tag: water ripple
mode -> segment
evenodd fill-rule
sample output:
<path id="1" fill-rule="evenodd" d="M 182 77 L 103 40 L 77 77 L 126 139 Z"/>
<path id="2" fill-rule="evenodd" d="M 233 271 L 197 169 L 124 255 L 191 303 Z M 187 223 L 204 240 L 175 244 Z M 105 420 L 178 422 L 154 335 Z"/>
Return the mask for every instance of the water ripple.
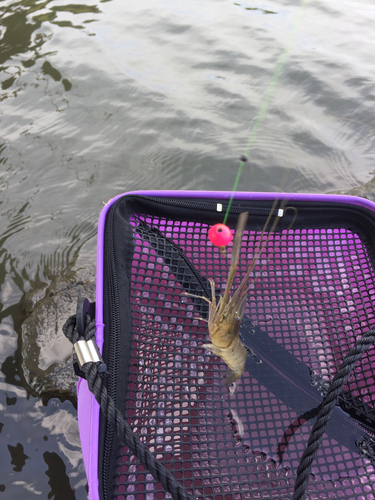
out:
<path id="1" fill-rule="evenodd" d="M 323 0 L 308 2 L 302 13 L 299 1 L 289 0 L 260 2 L 216 0 L 122 2 L 118 0 L 61 2 L 54 0 L 5 0 L 0 5 L 0 117 L 2 136 L 0 147 L 0 305 L 4 342 L 2 370 L 7 383 L 0 380 L 0 403 L 6 410 L 2 436 L 21 436 L 7 439 L 1 454 L 7 495 L 55 496 L 59 486 L 52 477 L 55 471 L 67 498 L 85 498 L 83 466 L 79 454 L 70 403 L 54 401 L 43 407 L 23 392 L 18 346 L 22 318 L 21 297 L 31 288 L 42 288 L 57 276 L 84 268 L 89 274 L 95 265 L 95 240 L 97 221 L 103 203 L 124 191 L 142 189 L 232 189 L 238 166 L 281 55 L 288 49 L 288 57 L 250 151 L 240 184 L 242 190 L 317 192 L 354 190 L 366 183 L 365 195 L 373 193 L 375 109 L 374 84 L 375 74 L 373 26 L 375 22 L 373 0 L 334 2 Z M 15 480 L 8 445 L 17 449 L 18 443 L 29 458 Z M 33 445 L 27 440 L 33 427 Z M 29 472 L 39 467 L 39 474 Z"/>

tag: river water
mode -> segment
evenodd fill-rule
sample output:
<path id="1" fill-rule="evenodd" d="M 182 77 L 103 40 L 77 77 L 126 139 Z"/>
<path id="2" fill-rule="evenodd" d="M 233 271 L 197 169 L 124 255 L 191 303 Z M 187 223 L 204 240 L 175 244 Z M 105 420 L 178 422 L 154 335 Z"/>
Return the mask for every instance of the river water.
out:
<path id="1" fill-rule="evenodd" d="M 238 0 L 145 0 L 67 1 L 61 0 L 1 0 L 0 5 L 0 287 L 0 471 L 0 498 L 17 499 L 22 497 L 79 500 L 86 498 L 84 469 L 80 451 L 75 409 L 71 402 L 37 397 L 27 386 L 21 368 L 21 348 L 22 298 L 26 292 L 57 277 L 83 271 L 94 273 L 96 223 L 104 202 L 122 192 L 139 189 L 176 189 L 231 190 L 241 156 L 246 150 L 252 129 L 262 119 L 250 149 L 240 183 L 240 190 L 305 192 L 364 192 L 372 199 L 371 184 L 375 162 L 375 6 L 373 0 L 262 1 Z"/>

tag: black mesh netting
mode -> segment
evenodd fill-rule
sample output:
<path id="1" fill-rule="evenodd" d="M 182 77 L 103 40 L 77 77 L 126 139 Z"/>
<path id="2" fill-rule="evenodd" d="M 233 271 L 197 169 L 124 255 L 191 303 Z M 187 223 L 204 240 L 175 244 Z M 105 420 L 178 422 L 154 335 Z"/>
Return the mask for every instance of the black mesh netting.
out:
<path id="1" fill-rule="evenodd" d="M 170 470 L 193 497 L 211 499 L 291 499 L 295 475 L 325 390 L 345 355 L 356 339 L 374 325 L 374 272 L 365 247 L 358 236 L 347 229 L 292 229 L 265 235 L 269 239 L 249 281 L 251 285 L 245 316 L 241 328 L 241 337 L 248 350 L 245 373 L 236 385 L 226 388 L 222 378 L 227 366 L 201 346 L 209 341 L 206 323 L 207 305 L 205 301 L 184 295 L 185 291 L 201 295 L 209 277 L 214 278 L 218 292 L 224 289 L 229 268 L 230 244 L 227 258 L 223 258 L 207 239 L 208 225 L 138 214 L 129 220 L 134 228 L 134 252 L 131 281 L 131 302 L 133 313 L 133 332 L 126 400 L 126 417 L 128 422 L 156 456 Z M 375 350 L 371 349 L 363 357 L 352 374 L 331 420 L 314 464 L 308 490 L 308 499 L 342 498 L 370 500 L 375 498 L 375 477 L 371 427 L 375 427 L 375 385 L 373 368 Z M 124 447 L 117 460 L 114 498 L 121 500 L 151 500 L 169 497 Z M 252 259 L 262 231 L 245 231 L 241 248 L 240 263 L 234 287 L 238 285 Z"/>

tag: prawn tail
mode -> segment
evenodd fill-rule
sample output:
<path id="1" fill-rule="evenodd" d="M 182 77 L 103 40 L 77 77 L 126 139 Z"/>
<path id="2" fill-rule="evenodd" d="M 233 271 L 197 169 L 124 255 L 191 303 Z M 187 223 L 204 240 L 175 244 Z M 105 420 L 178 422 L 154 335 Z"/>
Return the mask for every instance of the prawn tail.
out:
<path id="1" fill-rule="evenodd" d="M 203 347 L 209 350 L 214 354 L 220 357 L 227 365 L 229 369 L 225 374 L 225 385 L 229 386 L 232 383 L 239 379 L 244 373 L 247 356 L 247 351 L 246 349 L 240 340 L 239 340 L 234 348 L 222 348 L 218 347 L 213 344 L 204 344 Z"/>
<path id="2" fill-rule="evenodd" d="M 242 376 L 243 372 L 239 373 L 235 371 L 231 370 L 227 370 L 224 375 L 225 381 L 224 379 L 225 386 L 229 386 L 233 383 L 235 382 Z"/>

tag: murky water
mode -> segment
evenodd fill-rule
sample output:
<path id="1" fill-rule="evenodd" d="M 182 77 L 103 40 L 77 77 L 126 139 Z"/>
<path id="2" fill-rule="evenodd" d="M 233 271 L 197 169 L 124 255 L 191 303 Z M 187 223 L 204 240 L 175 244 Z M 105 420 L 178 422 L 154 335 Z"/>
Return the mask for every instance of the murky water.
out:
<path id="1" fill-rule="evenodd" d="M 27 291 L 60 275 L 69 275 L 83 268 L 94 272 L 96 221 L 104 202 L 122 192 L 138 189 L 232 189 L 239 162 L 267 94 L 272 97 L 251 149 L 241 180 L 240 190 L 275 191 L 282 185 L 285 191 L 309 192 L 348 191 L 371 181 L 375 163 L 375 39 L 373 35 L 375 8 L 372 0 L 273 1 L 254 2 L 238 0 L 166 0 L 135 2 L 121 0 L 65 2 L 61 0 L 3 0 L 0 4 L 0 244 L 1 323 L 0 338 L 0 470 L 0 496 L 9 499 L 29 498 L 82 499 L 86 497 L 85 480 L 73 404 L 55 398 L 45 401 L 32 396 L 20 368 L 21 299 Z M 284 68 L 271 94 L 266 93 L 282 57 Z"/>

